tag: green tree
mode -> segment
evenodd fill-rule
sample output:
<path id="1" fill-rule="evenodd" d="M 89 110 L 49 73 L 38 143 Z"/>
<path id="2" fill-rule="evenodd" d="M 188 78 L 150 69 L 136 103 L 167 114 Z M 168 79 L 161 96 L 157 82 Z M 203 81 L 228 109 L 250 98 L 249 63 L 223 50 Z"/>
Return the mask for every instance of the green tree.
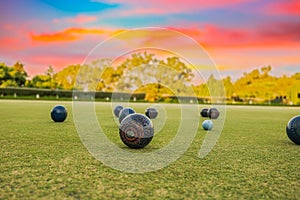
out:
<path id="1" fill-rule="evenodd" d="M 193 84 L 193 89 L 195 92 L 198 98 L 199 97 L 209 97 L 210 95 L 209 90 L 206 83 L 200 83 L 202 84 L 194 85 Z"/>
<path id="2" fill-rule="evenodd" d="M 289 101 L 288 103 L 296 104 L 300 104 L 300 100 L 299 96 L 300 92 L 300 73 L 296 73 L 290 77 L 290 82 L 289 87 L 287 93 L 288 93 L 287 95 L 289 99 Z"/>
<path id="3" fill-rule="evenodd" d="M 55 75 L 56 75 L 54 70 L 52 66 L 49 66 L 44 74 L 40 75 L 37 75 L 33 77 L 31 83 L 28 83 L 26 84 L 36 88 L 50 89 L 54 89 L 58 88 L 58 84 L 55 80 Z"/>
<path id="4" fill-rule="evenodd" d="M 26 80 L 27 76 L 28 77 L 27 73 L 24 68 L 24 64 L 20 63 L 21 62 L 16 62 L 12 67 L 8 67 L 6 64 L 2 63 L 0 63 L 0 86 L 3 87 L 7 87 L 11 86 L 16 87 L 21 87 L 25 86 Z"/>
<path id="5" fill-rule="evenodd" d="M 234 88 L 234 93 L 243 98 L 255 98 L 270 99 L 274 98 L 276 90 L 275 84 L 276 82 L 276 77 L 273 77 L 269 75 L 270 70 L 271 72 L 271 68 L 272 67 L 268 66 L 267 67 L 263 67 L 259 70 L 258 68 L 254 70 L 249 73 L 244 73 L 244 75 L 235 82 L 233 86 Z"/>
<path id="6" fill-rule="evenodd" d="M 222 80 L 218 80 L 214 77 L 213 73 L 208 79 L 207 84 L 210 94 L 210 96 L 217 97 L 224 97 L 225 95 L 224 87 L 223 82 Z"/>
<path id="7" fill-rule="evenodd" d="M 55 81 L 59 87 L 69 90 L 72 89 L 76 89 L 89 91 L 102 90 L 100 91 L 109 90 L 109 86 L 107 86 L 111 81 L 114 74 L 114 70 L 112 70 L 112 73 L 109 73 L 110 68 L 109 67 L 111 60 L 109 59 L 98 59 L 91 62 L 82 65 L 78 64 L 74 65 L 70 65 L 65 68 L 56 74 L 54 76 Z"/>
<path id="8" fill-rule="evenodd" d="M 226 95 L 227 98 L 231 98 L 232 97 L 234 93 L 233 84 L 231 80 L 231 78 L 232 77 L 228 76 L 227 77 L 223 79 L 223 84 L 225 89 Z"/>
<path id="9" fill-rule="evenodd" d="M 55 81 L 60 88 L 68 90 L 74 89 L 74 87 L 76 79 L 77 74 L 80 68 L 80 65 L 78 64 L 76 65 L 70 65 L 66 67 L 57 73 L 54 77 Z"/>
<path id="10" fill-rule="evenodd" d="M 127 59 L 113 70 L 110 72 L 112 79 L 110 82 L 110 88 L 114 88 L 118 91 L 127 92 L 145 92 L 147 100 L 155 101 L 160 99 L 161 95 L 167 94 L 174 95 L 172 94 L 181 95 L 191 95 L 193 92 L 190 86 L 190 82 L 193 76 L 192 70 L 183 62 L 177 57 L 169 57 L 165 60 L 158 60 L 153 54 L 149 54 L 146 52 L 142 53 L 136 53 L 132 54 L 130 58 Z"/>
<path id="11" fill-rule="evenodd" d="M 25 86 L 26 79 L 28 76 L 28 75 L 24 68 L 24 64 L 20 63 L 21 62 L 16 62 L 13 66 L 13 71 L 12 69 L 11 74 L 13 78 L 16 83 L 17 86 L 21 86 L 21 87 Z"/>
<path id="12" fill-rule="evenodd" d="M 0 63 L 0 86 L 3 87 L 5 86 L 3 84 L 8 80 L 12 79 L 11 75 L 9 73 L 9 67 L 4 63 Z"/>

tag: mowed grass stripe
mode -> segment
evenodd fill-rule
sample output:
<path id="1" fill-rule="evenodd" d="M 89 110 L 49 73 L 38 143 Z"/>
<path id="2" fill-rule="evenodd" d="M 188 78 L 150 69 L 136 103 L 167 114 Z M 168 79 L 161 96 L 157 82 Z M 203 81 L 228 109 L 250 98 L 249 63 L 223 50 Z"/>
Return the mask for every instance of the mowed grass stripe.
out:
<path id="1" fill-rule="evenodd" d="M 290 118 L 300 114 L 300 108 L 275 107 L 227 106 L 227 114 L 223 131 L 216 145 L 207 157 L 203 159 L 198 158 L 198 152 L 206 133 L 199 127 L 196 137 L 187 152 L 178 160 L 162 170 L 144 174 L 133 174 L 117 171 L 105 166 L 90 155 L 79 139 L 73 120 L 71 102 L 11 101 L 0 101 L 0 142 L 1 146 L 0 167 L 0 199 L 113 199 L 130 199 L 134 198 L 143 199 L 300 199 L 300 169 L 300 148 L 288 139 L 285 132 L 285 125 Z M 175 136 L 178 125 L 178 114 L 179 110 L 177 105 L 161 104 L 167 108 L 168 120 L 163 130 L 156 135 L 151 143 L 142 152 L 153 151 L 167 144 Z M 114 120 L 110 104 L 106 103 L 96 103 L 96 112 L 100 123 L 109 139 L 123 149 L 128 149 L 119 139 L 118 128 Z M 63 123 L 55 123 L 50 120 L 50 109 L 57 104 L 65 105 L 69 113 L 67 120 Z M 150 104 L 130 104 L 136 111 L 143 112 Z M 199 123 L 203 120 L 199 118 Z"/>

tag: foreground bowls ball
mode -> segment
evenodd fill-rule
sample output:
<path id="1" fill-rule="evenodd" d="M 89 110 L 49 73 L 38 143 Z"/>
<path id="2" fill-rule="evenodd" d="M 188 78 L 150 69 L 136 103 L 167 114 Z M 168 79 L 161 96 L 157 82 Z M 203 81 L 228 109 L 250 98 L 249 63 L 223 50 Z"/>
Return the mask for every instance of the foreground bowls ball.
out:
<path id="1" fill-rule="evenodd" d="M 119 114 L 120 112 L 123 108 L 124 107 L 119 105 L 115 107 L 114 110 L 114 115 L 117 117 L 119 117 Z"/>
<path id="2" fill-rule="evenodd" d="M 119 123 L 123 122 L 122 121 L 127 115 L 135 113 L 135 112 L 132 108 L 128 107 L 124 108 L 119 112 Z"/>
<path id="3" fill-rule="evenodd" d="M 295 143 L 295 144 L 300 145 L 300 116 L 296 116 L 292 118 L 291 118 L 288 123 L 286 127 L 286 132 L 289 139 Z"/>
<path id="4" fill-rule="evenodd" d="M 203 109 L 202 110 L 200 113 L 202 117 L 208 117 L 208 110 L 210 109 L 205 108 Z"/>
<path id="5" fill-rule="evenodd" d="M 54 107 L 53 108 L 51 111 L 51 117 L 54 122 L 61 122 L 65 121 L 65 120 L 67 116 L 67 111 L 65 107 L 61 105 L 58 105 Z"/>
<path id="6" fill-rule="evenodd" d="M 121 139 L 124 144 L 131 148 L 137 149 L 142 148 L 143 148 L 150 143 L 154 135 L 154 128 L 151 120 L 146 116 L 141 114 L 136 113 L 132 114 L 131 114 L 124 118 L 119 127 L 119 134 Z"/>
<path id="7" fill-rule="evenodd" d="M 148 108 L 147 110 L 146 108 L 145 115 L 151 119 L 155 119 L 158 115 L 158 113 L 157 109 L 153 108 Z"/>
<path id="8" fill-rule="evenodd" d="M 212 130 L 213 126 L 213 122 L 210 120 L 204 120 L 202 124 L 203 129 L 206 130 Z"/>
<path id="9" fill-rule="evenodd" d="M 208 117 L 211 119 L 217 119 L 219 117 L 220 113 L 216 108 L 210 108 L 208 111 Z"/>

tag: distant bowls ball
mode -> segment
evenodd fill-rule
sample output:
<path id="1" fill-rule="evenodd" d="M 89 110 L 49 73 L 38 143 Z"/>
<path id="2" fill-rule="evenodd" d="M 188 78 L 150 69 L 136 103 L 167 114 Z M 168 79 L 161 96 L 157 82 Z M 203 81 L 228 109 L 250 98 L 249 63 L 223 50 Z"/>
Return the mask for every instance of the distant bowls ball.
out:
<path id="1" fill-rule="evenodd" d="M 151 119 L 155 119 L 158 115 L 158 112 L 156 108 L 147 108 L 145 112 L 145 115 Z"/>
<path id="2" fill-rule="evenodd" d="M 67 117 L 68 113 L 67 115 L 67 111 L 65 107 L 61 105 L 56 105 L 58 106 L 53 107 L 51 111 L 51 117 L 54 122 L 64 122 Z"/>
<path id="3" fill-rule="evenodd" d="M 119 114 L 120 112 L 123 108 L 124 107 L 119 105 L 115 107 L 113 112 L 114 112 L 115 117 L 119 117 Z"/>
<path id="4" fill-rule="evenodd" d="M 213 126 L 213 124 L 212 120 L 204 120 L 202 124 L 202 128 L 205 130 L 212 130 Z"/>
<path id="5" fill-rule="evenodd" d="M 203 109 L 202 109 L 200 113 L 202 117 L 208 117 L 208 110 L 210 109 L 205 108 Z"/>
<path id="6" fill-rule="evenodd" d="M 119 113 L 119 123 L 123 122 L 122 121 L 127 115 L 135 113 L 135 112 L 132 108 L 128 107 L 126 107 L 122 109 Z"/>
<path id="7" fill-rule="evenodd" d="M 220 115 L 220 111 L 219 113 L 218 109 L 214 108 L 210 108 L 208 111 L 208 117 L 211 119 L 217 119 Z"/>
<path id="8" fill-rule="evenodd" d="M 298 145 L 300 145 L 300 116 L 296 116 L 292 118 L 291 118 L 287 124 L 286 128 L 286 132 L 289 139 L 293 142 Z"/>

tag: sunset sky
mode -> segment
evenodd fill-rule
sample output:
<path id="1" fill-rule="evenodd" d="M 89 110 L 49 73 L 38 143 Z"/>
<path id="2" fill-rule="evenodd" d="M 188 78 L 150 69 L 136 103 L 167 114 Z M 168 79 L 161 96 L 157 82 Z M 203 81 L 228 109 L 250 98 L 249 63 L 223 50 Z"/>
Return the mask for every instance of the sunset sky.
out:
<path id="1" fill-rule="evenodd" d="M 4 62 L 8 65 L 13 65 L 17 60 L 25 64 L 25 68 L 30 76 L 43 73 L 50 64 L 58 71 L 70 64 L 81 64 L 88 54 L 97 44 L 122 31 L 145 27 L 160 27 L 178 31 L 192 38 L 205 48 L 218 67 L 223 77 L 229 75 L 235 78 L 241 76 L 243 72 L 247 72 L 266 65 L 271 65 L 273 69 L 273 74 L 278 76 L 283 74 L 290 75 L 296 72 L 300 72 L 300 0 L 180 0 L 154 0 L 150 1 L 142 0 L 133 0 L 129 1 L 121 0 L 1 0 L 0 5 L 0 24 L 1 28 L 0 37 L 0 62 Z M 107 49 L 102 56 L 109 55 L 109 51 L 116 51 L 112 49 Z M 180 41 L 169 41 L 175 43 L 180 47 Z"/>

